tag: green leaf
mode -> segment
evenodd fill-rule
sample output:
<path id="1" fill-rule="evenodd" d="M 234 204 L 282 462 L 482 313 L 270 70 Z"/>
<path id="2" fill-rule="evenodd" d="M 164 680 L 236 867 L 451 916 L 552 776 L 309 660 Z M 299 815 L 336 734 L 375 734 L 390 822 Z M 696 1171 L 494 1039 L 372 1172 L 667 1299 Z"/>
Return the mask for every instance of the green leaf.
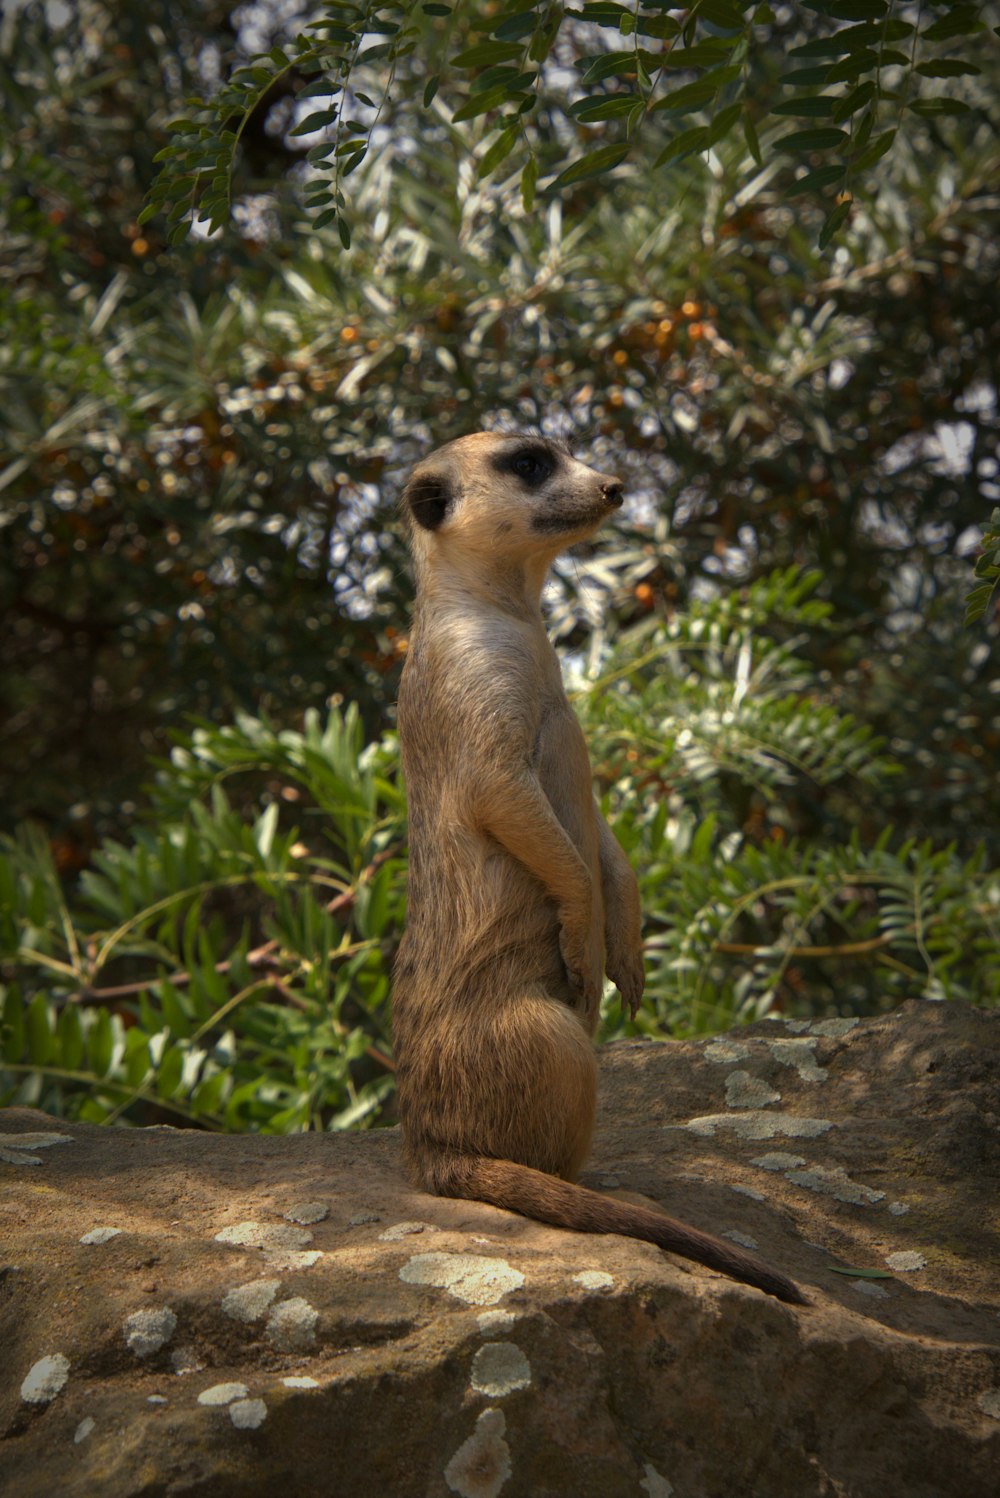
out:
<path id="1" fill-rule="evenodd" d="M 87 1035 L 87 1052 L 91 1071 L 98 1077 L 105 1077 L 111 1068 L 114 1046 L 114 1038 L 111 1017 L 106 1009 L 101 1008 Z"/>
<path id="2" fill-rule="evenodd" d="M 783 75 L 779 81 L 782 87 L 807 87 L 825 84 L 828 70 L 827 64 L 794 70 L 787 74 Z"/>
<path id="3" fill-rule="evenodd" d="M 836 233 L 847 219 L 854 204 L 848 200 L 836 205 L 827 216 L 820 233 L 818 242 L 820 250 L 825 249 Z"/>
<path id="4" fill-rule="evenodd" d="M 504 17 L 493 29 L 492 34 L 505 41 L 516 41 L 532 33 L 538 24 L 539 17 L 534 10 L 523 10 Z"/>
<path id="5" fill-rule="evenodd" d="M 480 94 L 471 97 L 452 114 L 452 122 L 457 123 L 476 117 L 489 111 L 503 106 L 511 97 L 506 84 L 500 84 Z"/>
<path id="6" fill-rule="evenodd" d="M 882 1279 L 893 1279 L 893 1275 L 887 1271 L 879 1269 L 850 1267 L 846 1266 L 832 1266 L 828 1266 L 830 1272 L 852 1277 L 875 1280 Z"/>
<path id="7" fill-rule="evenodd" d="M 891 147 L 898 131 L 894 128 L 885 132 L 878 137 L 856 158 L 852 162 L 853 169 L 860 173 L 869 170 Z"/>
<path id="8" fill-rule="evenodd" d="M 552 185 L 552 189 L 558 189 L 584 179 L 604 173 L 619 164 L 629 152 L 629 143 L 619 143 L 600 147 L 574 162 L 556 178 Z"/>
<path id="9" fill-rule="evenodd" d="M 29 1059 L 34 1066 L 43 1067 L 52 1060 L 54 1049 L 54 1038 L 50 1022 L 48 1006 L 44 993 L 37 993 L 28 1005 L 25 1020 Z"/>
<path id="10" fill-rule="evenodd" d="M 741 30 L 744 25 L 744 7 L 735 0 L 700 0 L 698 7 L 698 16 L 721 29 L 730 29 Z"/>
<path id="11" fill-rule="evenodd" d="M 338 218 L 338 231 L 342 245 L 345 250 L 349 250 L 351 246 L 351 230 L 347 220 L 343 217 Z"/>
<path id="12" fill-rule="evenodd" d="M 942 96 L 912 101 L 906 106 L 913 112 L 923 117 L 932 118 L 942 116 L 951 116 L 964 114 L 969 112 L 969 105 L 959 100 Z"/>
<path id="13" fill-rule="evenodd" d="M 169 1099 L 175 1096 L 180 1086 L 183 1071 L 184 1053 L 180 1045 L 169 1045 L 162 1056 L 156 1074 L 156 1088 L 160 1098 Z"/>
<path id="14" fill-rule="evenodd" d="M 792 152 L 833 149 L 844 144 L 848 138 L 847 131 L 834 127 L 823 127 L 814 129 L 792 132 L 775 142 L 775 149 Z"/>
<path id="15" fill-rule="evenodd" d="M 83 1029 L 79 1005 L 67 1004 L 60 1015 L 57 1026 L 60 1065 L 65 1069 L 72 1071 L 80 1069 L 85 1049 Z"/>
<path id="16" fill-rule="evenodd" d="M 818 117 L 830 116 L 839 100 L 836 96 L 818 95 L 799 95 L 788 100 L 784 100 L 772 106 L 771 113 L 777 115 L 788 115 Z"/>
<path id="17" fill-rule="evenodd" d="M 595 100 L 589 98 L 575 102 L 568 111 L 573 117 L 582 123 L 588 123 L 621 116 L 630 113 L 633 108 L 642 103 L 640 95 L 629 92 Z"/>
<path id="18" fill-rule="evenodd" d="M 672 161 L 705 148 L 708 135 L 707 127 L 699 126 L 690 128 L 678 134 L 660 154 L 653 165 L 655 169 Z"/>
<path id="19" fill-rule="evenodd" d="M 714 145 L 726 136 L 740 117 L 743 107 L 741 103 L 734 103 L 724 108 L 714 115 L 709 125 L 706 140 L 706 146 Z"/>
<path id="20" fill-rule="evenodd" d="M 423 108 L 429 108 L 438 90 L 440 79 L 438 75 L 434 75 L 428 81 L 425 86 L 423 93 Z"/>
<path id="21" fill-rule="evenodd" d="M 889 7 L 888 0 L 831 0 L 826 4 L 816 8 L 838 19 L 854 21 L 879 20 L 887 14 Z"/>
<path id="22" fill-rule="evenodd" d="M 875 92 L 875 85 L 873 81 L 869 80 L 860 84 L 848 94 L 836 101 L 833 110 L 833 118 L 837 123 L 848 118 L 872 99 Z"/>
<path id="23" fill-rule="evenodd" d="M 640 67 L 655 68 L 663 62 L 662 56 L 646 52 L 629 49 L 624 51 L 610 51 L 596 58 L 581 59 L 581 63 L 588 62 L 581 81 L 584 87 L 611 77 L 623 74 L 635 74 Z"/>
<path id="24" fill-rule="evenodd" d="M 515 64 L 503 64 L 483 70 L 470 84 L 470 96 L 482 92 L 496 84 L 504 83 L 512 95 L 534 85 L 537 75 L 534 71 L 523 72 Z"/>
<path id="25" fill-rule="evenodd" d="M 661 54 L 651 54 L 654 67 L 664 67 L 672 69 L 692 69 L 711 66 L 725 59 L 730 58 L 739 39 L 738 37 L 718 38 L 706 38 L 691 46 L 678 49 L 674 48 Z"/>
<path id="26" fill-rule="evenodd" d="M 796 196 L 804 193 L 818 191 L 842 179 L 845 173 L 845 166 L 841 162 L 824 166 L 809 172 L 798 178 L 785 189 L 788 196 Z"/>
<path id="27" fill-rule="evenodd" d="M 741 69 L 740 64 L 731 64 L 712 70 L 693 82 L 671 89 L 651 106 L 651 112 L 658 110 L 668 110 L 677 113 L 699 107 L 716 97 L 723 87 L 740 77 Z"/>
<path id="28" fill-rule="evenodd" d="M 873 50 L 863 48 L 830 67 L 826 75 L 826 83 L 843 82 L 854 82 L 866 72 L 878 69 L 883 62 Z"/>
<path id="29" fill-rule="evenodd" d="M 981 69 L 973 63 L 959 59 L 939 59 L 932 61 L 922 62 L 917 65 L 916 71 L 923 76 L 933 78 L 953 77 L 967 75 L 981 75 Z"/>
<path id="30" fill-rule="evenodd" d="M 451 60 L 453 66 L 463 69 L 477 68 L 520 57 L 523 49 L 516 44 L 496 41 L 477 44 L 454 56 Z"/>
<path id="31" fill-rule="evenodd" d="M 26 1036 L 25 1011 L 23 1001 L 18 990 L 11 986 L 4 997 L 2 1030 L 2 1054 L 6 1060 L 15 1063 L 20 1061 L 25 1050 Z"/>
<path id="32" fill-rule="evenodd" d="M 959 4 L 951 7 L 949 14 L 928 26 L 920 35 L 924 41 L 936 41 L 947 40 L 955 37 L 971 35 L 987 29 L 985 23 L 981 20 L 978 7 L 970 4 Z"/>
<path id="33" fill-rule="evenodd" d="M 521 131 L 517 125 L 503 131 L 484 154 L 479 163 L 477 173 L 477 177 L 481 180 L 490 174 L 510 153 Z"/>
<path id="34" fill-rule="evenodd" d="M 308 134 L 333 123 L 337 118 L 340 107 L 335 105 L 319 111 L 314 112 L 304 118 L 302 122 L 289 132 L 290 136 L 296 137 Z"/>
<path id="35" fill-rule="evenodd" d="M 522 204 L 526 212 L 530 213 L 533 209 L 539 168 L 538 158 L 532 153 L 523 169 L 521 179 L 521 190 Z"/>

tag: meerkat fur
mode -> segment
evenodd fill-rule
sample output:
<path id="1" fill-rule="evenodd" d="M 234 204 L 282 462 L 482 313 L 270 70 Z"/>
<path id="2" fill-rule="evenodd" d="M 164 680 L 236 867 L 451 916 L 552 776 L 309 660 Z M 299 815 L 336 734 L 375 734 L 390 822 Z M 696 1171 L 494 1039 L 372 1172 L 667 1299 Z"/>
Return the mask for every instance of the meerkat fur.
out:
<path id="1" fill-rule="evenodd" d="M 409 809 L 409 914 L 394 973 L 393 1024 L 400 1115 L 408 1173 L 423 1189 L 442 1196 L 480 1200 L 565 1229 L 641 1238 L 797 1304 L 805 1300 L 794 1283 L 737 1248 L 649 1208 L 618 1200 L 575 1184 L 589 1151 L 596 1107 L 597 1073 L 593 1044 L 605 972 L 634 1017 L 644 984 L 638 887 L 633 870 L 595 802 L 587 746 L 564 689 L 558 659 L 544 627 L 539 600 L 548 569 L 559 552 L 590 535 L 622 502 L 622 484 L 574 459 L 562 443 L 535 436 L 479 432 L 449 443 L 416 466 L 402 497 L 415 569 L 416 603 L 397 709 Z"/>

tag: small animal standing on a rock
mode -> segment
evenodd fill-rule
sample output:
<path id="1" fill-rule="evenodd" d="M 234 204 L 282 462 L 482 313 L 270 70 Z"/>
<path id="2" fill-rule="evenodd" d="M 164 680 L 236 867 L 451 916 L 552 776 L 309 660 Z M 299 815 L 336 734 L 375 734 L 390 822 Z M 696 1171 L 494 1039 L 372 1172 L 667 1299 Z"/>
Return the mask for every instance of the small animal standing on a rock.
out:
<path id="1" fill-rule="evenodd" d="M 595 1112 L 597 1075 L 593 1044 L 605 971 L 634 1017 L 644 984 L 638 881 L 596 804 L 585 740 L 565 693 L 558 660 L 544 628 L 539 598 L 555 555 L 590 535 L 623 501 L 622 483 L 575 460 L 562 443 L 534 436 L 480 432 L 451 442 L 416 466 L 403 495 L 416 574 L 416 608 L 399 695 L 398 721 L 409 804 L 409 909 L 394 978 L 394 1034 L 400 1113 L 408 1168 L 416 1182 L 435 1195 L 480 1200 L 563 1228 L 641 1238 L 798 1304 L 805 1299 L 792 1282 L 740 1250 L 651 1209 L 607 1197 L 573 1183 L 589 1152 Z"/>

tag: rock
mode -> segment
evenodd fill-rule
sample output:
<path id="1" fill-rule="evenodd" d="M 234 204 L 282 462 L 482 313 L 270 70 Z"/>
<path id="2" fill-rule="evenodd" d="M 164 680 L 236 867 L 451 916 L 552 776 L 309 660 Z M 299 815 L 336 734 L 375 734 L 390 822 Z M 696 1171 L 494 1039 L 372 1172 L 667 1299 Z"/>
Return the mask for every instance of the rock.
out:
<path id="1" fill-rule="evenodd" d="M 224 1136 L 174 1129 L 104 1129 L 58 1121 L 59 1143 L 23 1170 L 25 1156 L 52 1139 L 53 1121 L 33 1110 L 7 1109 L 0 1221 L 5 1263 L 0 1275 L 0 1490 L 28 1498 L 63 1492 L 114 1498 L 263 1498 L 372 1491 L 382 1498 L 722 1498 L 994 1497 L 1000 1484 L 1000 1245 L 994 1211 L 1000 1090 L 1000 1015 L 951 1004 L 912 1004 L 875 1021 L 763 1022 L 707 1043 L 620 1042 L 602 1052 L 602 1110 L 587 1184 L 611 1180 L 696 1225 L 745 1243 L 801 1284 L 813 1303 L 801 1310 L 633 1240 L 562 1232 L 477 1203 L 431 1199 L 405 1184 L 395 1129 L 355 1135 Z M 874 1284 L 833 1268 L 888 1272 Z"/>

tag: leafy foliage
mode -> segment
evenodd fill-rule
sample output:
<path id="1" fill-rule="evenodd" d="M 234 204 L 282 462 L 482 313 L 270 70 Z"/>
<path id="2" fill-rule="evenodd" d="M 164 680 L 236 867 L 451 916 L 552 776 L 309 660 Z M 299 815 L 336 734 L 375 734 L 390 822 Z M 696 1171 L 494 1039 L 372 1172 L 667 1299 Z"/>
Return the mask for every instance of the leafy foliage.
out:
<path id="1" fill-rule="evenodd" d="M 397 0 L 327 0 L 305 30 L 238 67 L 210 97 L 191 96 L 158 157 L 162 168 L 140 222 L 166 209 L 172 243 L 181 242 L 194 222 L 218 230 L 229 220 L 235 160 L 243 131 L 278 83 L 293 78 L 296 100 L 304 102 L 293 136 L 321 136 L 308 150 L 306 201 L 318 227 L 334 222 L 345 250 L 352 243 L 345 180 L 361 166 L 400 96 L 423 106 L 411 129 L 421 133 L 434 117 L 471 130 L 459 133 L 482 179 L 514 160 L 524 207 L 530 212 L 540 187 L 548 194 L 619 169 L 641 139 L 656 171 L 740 137 L 752 168 L 789 156 L 803 167 L 794 180 L 795 193 L 825 193 L 829 206 L 819 240 L 822 249 L 847 220 L 854 191 L 866 183 L 910 120 L 940 120 L 985 110 L 989 95 L 970 82 L 981 78 L 980 49 L 993 44 L 980 3 L 925 4 L 918 12 L 889 0 L 822 0 L 776 12 L 769 3 L 699 0 L 676 16 L 658 0 L 638 0 L 633 6 L 601 0 L 575 8 L 549 3 L 480 7 Z M 776 56 L 787 64 L 772 87 L 761 59 Z"/>
<path id="2" fill-rule="evenodd" d="M 89 1119 L 179 1117 L 204 1127 L 279 1132 L 370 1123 L 381 1117 L 393 1087 L 387 1013 L 390 962 L 403 924 L 404 811 L 392 736 L 363 747 L 361 717 L 351 708 L 292 733 L 245 715 L 228 728 L 200 727 L 180 741 L 159 772 L 147 818 L 129 842 L 105 841 L 68 902 L 44 837 L 25 825 L 0 854 L 0 969 L 4 982 L 0 1066 L 2 1097 Z M 886 830 L 867 848 L 859 838 L 803 846 L 786 830 L 796 788 L 815 782 L 855 798 L 876 795 L 893 768 L 865 728 L 831 707 L 796 647 L 797 631 L 829 627 L 829 608 L 813 598 L 818 578 L 789 571 L 663 624 L 633 628 L 578 692 L 609 811 L 641 877 L 650 977 L 648 998 L 634 1027 L 607 1003 L 604 1032 L 698 1033 L 777 1008 L 789 1015 L 876 1010 L 906 995 L 999 1002 L 1000 871 L 987 869 L 982 851 L 963 862 L 953 849 L 894 842 Z"/>
<path id="3" fill-rule="evenodd" d="M 100 1122 L 151 1109 L 207 1127 L 285 1132 L 310 1127 L 345 1128 L 375 1117 L 393 1084 L 387 1027 L 387 959 L 401 919 L 400 803 L 390 750 L 362 755 L 361 720 L 351 711 L 309 721 L 301 734 L 278 733 L 262 721 L 243 718 L 233 729 L 196 731 L 164 770 L 154 803 L 157 815 L 127 843 L 107 840 L 83 875 L 71 912 L 45 840 L 28 824 L 9 842 L 0 863 L 0 962 L 13 979 L 5 991 L 3 1014 L 7 1096 Z M 246 816 L 230 802 L 222 783 L 236 776 Z M 287 821 L 290 807 L 310 820 L 305 835 Z"/>
<path id="4" fill-rule="evenodd" d="M 1000 507 L 993 511 L 990 523 L 984 530 L 982 540 L 982 549 L 975 566 L 975 578 L 984 580 L 972 589 L 967 597 L 966 624 L 977 623 L 986 616 L 1000 586 Z"/>

